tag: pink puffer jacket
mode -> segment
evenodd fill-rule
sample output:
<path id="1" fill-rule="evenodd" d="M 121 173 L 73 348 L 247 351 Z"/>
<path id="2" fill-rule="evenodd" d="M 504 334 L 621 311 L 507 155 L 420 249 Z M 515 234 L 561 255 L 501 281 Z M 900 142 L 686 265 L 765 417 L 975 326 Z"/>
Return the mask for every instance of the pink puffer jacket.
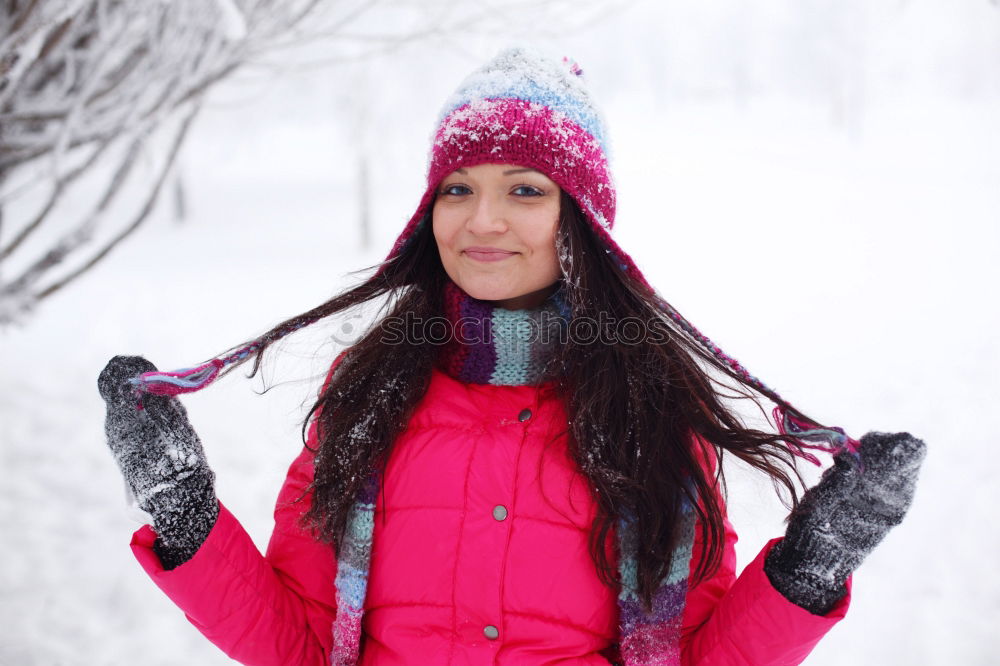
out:
<path id="1" fill-rule="evenodd" d="M 539 387 L 465 384 L 435 370 L 427 394 L 395 445 L 376 506 L 374 545 L 363 627 L 362 664 L 609 664 L 600 652 L 617 639 L 617 593 L 600 582 L 586 544 L 595 509 L 585 481 L 567 455 L 565 436 L 550 437 L 566 420 L 560 403 Z M 309 500 L 295 503 L 312 479 L 312 454 L 306 448 L 292 464 L 276 505 L 274 531 L 264 558 L 225 506 L 203 546 L 188 563 L 165 572 L 152 549 L 155 534 L 148 526 L 136 532 L 131 546 L 145 571 L 203 633 L 231 657 L 243 663 L 263 666 L 326 665 L 331 646 L 336 562 L 333 551 L 296 525 Z M 736 578 L 735 533 L 727 522 L 726 556 L 715 574 L 690 588 L 683 620 L 683 664 L 798 664 L 848 608 L 846 597 L 826 617 L 814 616 L 784 599 L 769 583 L 761 564 L 772 543 Z M 696 540 L 692 566 L 703 545 Z"/>

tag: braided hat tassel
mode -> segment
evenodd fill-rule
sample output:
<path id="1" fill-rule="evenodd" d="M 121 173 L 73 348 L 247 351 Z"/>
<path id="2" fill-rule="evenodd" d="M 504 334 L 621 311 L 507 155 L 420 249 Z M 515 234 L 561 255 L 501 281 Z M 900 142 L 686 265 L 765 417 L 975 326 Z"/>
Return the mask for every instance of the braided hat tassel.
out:
<path id="1" fill-rule="evenodd" d="M 302 328 L 318 321 L 319 317 L 308 317 L 255 340 L 225 356 L 211 360 L 200 365 L 173 371 L 159 371 L 147 372 L 129 380 L 137 392 L 163 396 L 172 396 L 199 391 L 214 382 L 222 373 L 226 367 L 240 363 L 263 347 L 271 344 Z"/>

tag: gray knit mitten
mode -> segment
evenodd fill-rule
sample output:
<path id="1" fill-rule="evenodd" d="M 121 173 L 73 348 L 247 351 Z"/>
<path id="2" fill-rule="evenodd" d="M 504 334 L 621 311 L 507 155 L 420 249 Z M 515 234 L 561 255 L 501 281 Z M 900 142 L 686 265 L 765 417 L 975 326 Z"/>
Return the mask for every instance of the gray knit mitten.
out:
<path id="1" fill-rule="evenodd" d="M 190 424 L 185 409 L 176 398 L 145 394 L 140 397 L 128 380 L 142 373 L 156 370 L 152 363 L 141 357 L 116 356 L 109 361 L 98 379 L 99 391 L 107 406 L 105 429 L 109 447 L 140 508 L 151 515 L 157 536 L 154 549 L 166 569 L 172 569 L 189 560 L 202 545 L 218 516 L 218 504 L 214 489 L 214 474 L 208 466 L 200 440 Z"/>
<path id="2" fill-rule="evenodd" d="M 788 600 L 816 615 L 826 615 L 846 593 L 845 582 L 891 528 L 901 522 L 912 501 L 918 472 L 926 451 L 925 443 L 907 433 L 888 433 L 870 432 L 861 438 L 858 457 L 846 451 L 834 456 L 834 465 L 825 471 L 819 483 L 805 493 L 798 507 L 790 516 L 785 538 L 776 544 L 765 560 L 764 569 L 773 586 Z"/>

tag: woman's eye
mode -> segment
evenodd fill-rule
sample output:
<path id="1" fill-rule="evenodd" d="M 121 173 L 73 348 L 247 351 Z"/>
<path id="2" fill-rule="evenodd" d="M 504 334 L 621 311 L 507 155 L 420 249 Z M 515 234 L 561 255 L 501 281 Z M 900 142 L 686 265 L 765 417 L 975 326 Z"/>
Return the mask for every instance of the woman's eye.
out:
<path id="1" fill-rule="evenodd" d="M 514 194 L 518 196 L 542 196 L 544 193 L 537 188 L 530 186 L 525 185 L 521 185 L 516 187 L 513 191 Z"/>
<path id="2" fill-rule="evenodd" d="M 439 193 L 445 195 L 462 195 L 470 193 L 471 191 L 468 187 L 458 184 L 444 186 Z"/>

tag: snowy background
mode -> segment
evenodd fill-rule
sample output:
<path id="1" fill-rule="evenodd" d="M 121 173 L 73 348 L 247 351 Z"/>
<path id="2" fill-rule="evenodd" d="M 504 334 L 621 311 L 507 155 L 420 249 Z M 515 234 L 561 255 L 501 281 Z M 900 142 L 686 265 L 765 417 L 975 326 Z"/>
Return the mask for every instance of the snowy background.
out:
<path id="1" fill-rule="evenodd" d="M 705 333 L 804 411 L 859 436 L 867 430 L 906 430 L 925 439 L 930 451 L 911 514 L 856 573 L 853 609 L 808 658 L 810 666 L 994 664 L 1000 648 L 996 458 L 990 418 L 997 413 L 1000 347 L 997 340 L 1000 231 L 1000 7 L 985 0 L 750 2 L 623 2 L 582 30 L 545 39 L 540 46 L 578 60 L 609 124 L 620 204 L 615 234 L 653 284 Z M 82 281 L 42 305 L 23 325 L 0 331 L 0 665 L 229 664 L 141 573 L 126 545 L 136 524 L 125 509 L 122 481 L 103 441 L 103 406 L 95 388 L 98 372 L 114 354 L 143 354 L 165 369 L 194 364 L 328 298 L 352 280 L 348 273 L 381 260 L 420 197 L 427 144 L 440 105 L 467 72 L 524 31 L 531 9 L 517 2 L 510 31 L 425 40 L 367 63 L 331 66 L 291 64 L 245 71 L 214 91 L 179 161 L 186 214 L 180 221 L 168 200 L 146 228 Z M 185 401 L 218 478 L 218 493 L 263 549 L 270 534 L 272 505 L 287 465 L 300 449 L 299 423 L 349 321 L 340 319 L 289 341 L 264 372 L 270 392 L 236 374 Z M 743 565 L 781 528 L 784 511 L 766 482 L 734 470 L 729 503 Z M 356 180 L 359 148 L 369 155 L 372 241 L 362 248 Z"/>

